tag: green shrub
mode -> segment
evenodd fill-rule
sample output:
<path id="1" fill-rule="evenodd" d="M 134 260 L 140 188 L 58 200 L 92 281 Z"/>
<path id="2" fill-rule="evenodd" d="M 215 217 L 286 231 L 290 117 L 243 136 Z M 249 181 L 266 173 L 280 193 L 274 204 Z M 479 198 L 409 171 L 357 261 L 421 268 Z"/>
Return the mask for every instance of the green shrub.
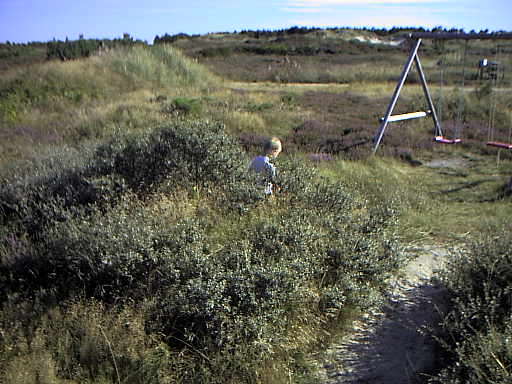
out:
<path id="1" fill-rule="evenodd" d="M 512 244 L 511 229 L 509 223 L 494 228 L 478 240 L 469 245 L 469 251 L 452 258 L 446 272 L 442 276 L 442 280 L 448 290 L 449 298 L 448 308 L 444 316 L 443 327 L 438 337 L 447 357 L 439 375 L 431 381 L 442 383 L 479 383 L 483 382 L 494 383 L 508 382 L 510 378 L 509 368 L 512 361 L 510 338 L 512 334 L 512 324 L 510 320 L 512 313 L 510 294 L 512 290 L 512 262 L 510 251 Z"/>
<path id="2" fill-rule="evenodd" d="M 278 222 L 262 223 L 251 228 L 245 235 L 250 241 L 235 241 L 214 252 L 203 245 L 205 240 L 197 239 L 199 243 L 182 251 L 169 260 L 173 274 L 159 281 L 160 299 L 154 303 L 150 324 L 153 331 L 162 332 L 175 342 L 181 340 L 207 345 L 211 343 L 218 348 L 231 348 L 238 344 L 248 345 L 268 343 L 283 324 L 285 312 L 293 312 L 293 305 L 302 301 L 313 272 L 315 242 L 311 226 L 304 221 L 291 221 L 283 218 Z"/>
<path id="3" fill-rule="evenodd" d="M 298 96 L 296 93 L 292 92 L 286 92 L 281 95 L 280 99 L 282 103 L 290 107 L 295 107 L 298 101 Z"/>
<path id="4" fill-rule="evenodd" d="M 67 221 L 71 217 L 82 214 L 81 209 L 88 206 L 106 207 L 114 204 L 126 190 L 123 180 L 113 175 L 95 175 L 86 168 L 72 168 L 60 171 L 56 170 L 49 174 L 22 179 L 14 183 L 4 185 L 0 190 L 0 224 L 11 227 L 15 230 L 21 230 L 33 238 L 38 238 L 41 232 L 47 227 L 59 222 Z"/>
<path id="5" fill-rule="evenodd" d="M 271 109 L 273 108 L 273 104 L 271 102 L 257 103 L 253 102 L 249 102 L 247 108 L 248 111 L 251 112 L 259 112 Z"/>
<path id="6" fill-rule="evenodd" d="M 171 44 L 179 40 L 186 39 L 188 39 L 196 37 L 197 35 L 190 36 L 187 34 L 183 33 L 179 33 L 174 35 L 170 35 L 166 33 L 161 37 L 157 36 L 155 36 L 154 42 L 155 46 L 157 44 L 167 44 L 165 43 Z"/>
<path id="7" fill-rule="evenodd" d="M 284 194 L 289 196 L 290 200 L 299 199 L 315 187 L 315 182 L 318 175 L 316 168 L 309 167 L 302 161 L 298 158 L 289 158 L 287 159 L 277 159 L 276 163 L 279 170 L 276 180 L 276 184 L 280 187 L 280 193 Z"/>
<path id="8" fill-rule="evenodd" d="M 46 169 L 37 168 L 25 177 L 14 175 L 0 187 L 0 224 L 22 229 L 35 239 L 46 227 L 84 213 L 80 210 L 94 206 L 103 208 L 114 205 L 122 195 L 130 190 L 140 194 L 163 189 L 172 191 L 179 187 L 201 186 L 206 191 L 218 183 L 227 189 L 238 189 L 239 199 L 256 199 L 254 187 L 247 182 L 242 185 L 237 181 L 248 180 L 246 160 L 235 141 L 225 133 L 222 125 L 206 121 L 186 122 L 180 121 L 162 127 L 151 132 L 117 137 L 98 147 L 94 153 L 83 153 L 84 158 L 81 163 L 69 168 L 60 162 L 49 163 Z"/>
<path id="9" fill-rule="evenodd" d="M 24 184 L 8 184 L 1 201 L 31 209 L 47 221 L 36 230 L 38 236 L 24 237 L 23 220 L 18 231 L 6 231 L 0 253 L 0 289 L 3 308 L 33 308 L 25 312 L 44 314 L 55 305 L 77 297 L 100 300 L 106 308 L 92 312 L 108 314 L 104 323 L 97 317 L 92 323 L 101 324 L 106 337 L 80 318 L 68 315 L 55 321 L 64 329 L 76 328 L 70 347 L 51 347 L 53 366 L 66 367 L 70 379 L 116 379 L 107 343 L 100 339 L 119 340 L 118 323 L 108 323 L 111 306 L 145 301 L 143 315 L 146 336 L 157 335 L 179 358 L 154 362 L 159 371 L 163 364 L 182 364 L 177 377 L 186 382 L 256 381 L 263 368 L 261 364 L 304 349 L 314 338 L 301 338 L 298 329 L 333 325 L 348 312 L 378 303 L 386 279 L 403 261 L 392 238 L 384 228 L 393 224 L 394 207 L 378 208 L 384 200 L 377 197 L 370 207 L 343 183 L 320 177 L 316 169 L 305 165 L 297 158 L 279 158 L 277 183 L 281 189 L 274 198 L 267 198 L 258 188 L 255 175 L 247 171 L 248 160 L 233 139 L 225 134 L 222 125 L 206 121 L 176 121 L 147 133 L 118 137 L 88 153 L 86 158 L 63 169 L 61 162 L 56 162 L 37 177 L 22 178 Z M 199 204 L 184 216 L 156 213 L 150 205 L 155 192 L 170 194 L 174 205 L 180 205 L 180 193 L 187 204 Z M 28 317 L 22 328 L 34 334 L 47 327 Z M 133 363 L 145 365 L 153 350 L 141 360 L 127 358 L 125 366 L 135 369 Z M 92 189 L 86 185 L 87 180 L 95 180 Z M 91 359 L 80 360 L 82 351 Z M 61 223 L 57 214 L 66 214 Z"/>
<path id="10" fill-rule="evenodd" d="M 145 191 L 150 190 L 164 182 L 171 186 L 201 185 L 205 187 L 212 183 L 218 183 L 227 185 L 245 172 L 244 167 L 245 159 L 238 149 L 234 140 L 224 132 L 224 128 L 221 124 L 204 121 L 189 122 L 182 121 L 166 125 L 147 134 L 140 134 L 128 136 L 124 138 L 116 138 L 99 148 L 97 154 L 98 169 L 104 174 L 115 174 L 121 176 L 134 191 Z"/>
<path id="11" fill-rule="evenodd" d="M 180 97 L 182 98 L 175 98 L 169 106 L 165 108 L 165 112 L 176 115 L 184 114 L 185 115 L 198 115 L 201 110 L 201 101 L 198 99 L 190 98 L 186 98 Z"/>
<path id="12" fill-rule="evenodd" d="M 112 40 L 104 39 L 85 39 L 81 34 L 78 40 L 71 40 L 59 41 L 55 40 L 47 42 L 47 59 L 59 59 L 63 61 L 72 60 L 91 56 L 92 55 L 103 49 L 112 49 L 143 44 L 141 40 L 135 41 L 126 33 L 122 39 L 116 39 Z"/>
<path id="13" fill-rule="evenodd" d="M 198 52 L 201 56 L 206 57 L 228 57 L 232 55 L 233 53 L 233 48 L 229 47 L 208 47 L 202 49 Z"/>
<path id="14" fill-rule="evenodd" d="M 53 59 L 57 58 L 63 61 L 84 57 L 88 57 L 92 54 L 96 52 L 103 44 L 100 40 L 89 40 L 81 39 L 76 41 L 68 41 L 64 42 L 60 41 L 52 41 L 47 43 L 47 59 Z"/>
<path id="15" fill-rule="evenodd" d="M 453 363 L 445 368 L 434 378 L 429 382 L 436 383 L 489 383 L 498 384 L 510 382 L 510 361 L 512 361 L 512 347 L 511 343 L 512 325 L 508 319 L 499 331 L 492 327 L 482 332 L 477 332 L 471 335 L 452 350 L 455 355 L 455 360 L 446 360 Z"/>
<path id="16" fill-rule="evenodd" d="M 14 92 L 7 90 L 2 90 L 0 93 L 0 120 L 9 123 L 14 123 L 17 119 L 22 109 L 22 105 L 23 101 L 21 96 Z"/>

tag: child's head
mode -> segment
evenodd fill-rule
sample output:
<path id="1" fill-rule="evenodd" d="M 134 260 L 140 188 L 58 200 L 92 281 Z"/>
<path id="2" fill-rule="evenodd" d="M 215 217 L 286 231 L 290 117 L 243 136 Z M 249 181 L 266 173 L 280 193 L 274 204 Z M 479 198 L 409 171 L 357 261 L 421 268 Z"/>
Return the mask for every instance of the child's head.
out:
<path id="1" fill-rule="evenodd" d="M 274 158 L 278 156 L 282 150 L 282 145 L 280 140 L 277 137 L 273 137 L 270 139 L 264 142 L 264 148 L 265 154 L 269 156 Z"/>

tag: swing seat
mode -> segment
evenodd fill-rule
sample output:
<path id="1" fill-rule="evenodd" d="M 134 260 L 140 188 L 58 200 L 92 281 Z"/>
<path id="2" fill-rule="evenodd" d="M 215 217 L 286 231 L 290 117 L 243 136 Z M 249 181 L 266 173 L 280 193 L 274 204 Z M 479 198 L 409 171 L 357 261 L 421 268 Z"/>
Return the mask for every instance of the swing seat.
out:
<path id="1" fill-rule="evenodd" d="M 389 122 L 395 122 L 412 119 L 425 117 L 430 115 L 433 112 L 429 110 L 427 111 L 421 111 L 402 114 L 389 116 L 388 121 Z M 382 123 L 385 119 L 385 117 L 380 117 L 379 120 Z"/>
<path id="2" fill-rule="evenodd" d="M 495 147 L 508 149 L 512 149 L 512 144 L 504 143 L 500 142 L 496 142 L 490 141 L 486 143 L 486 145 Z"/>
<path id="3" fill-rule="evenodd" d="M 442 136 L 435 136 L 433 140 L 437 143 L 448 144 L 455 144 L 460 143 L 463 141 L 460 139 L 447 139 Z"/>

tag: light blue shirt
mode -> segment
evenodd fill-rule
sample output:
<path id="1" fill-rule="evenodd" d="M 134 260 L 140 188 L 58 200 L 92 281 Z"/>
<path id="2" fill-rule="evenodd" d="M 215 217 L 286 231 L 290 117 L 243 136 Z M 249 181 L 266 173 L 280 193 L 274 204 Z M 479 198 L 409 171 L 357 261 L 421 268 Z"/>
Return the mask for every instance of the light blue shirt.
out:
<path id="1" fill-rule="evenodd" d="M 270 158 L 267 156 L 257 156 L 250 162 L 249 169 L 261 174 L 265 183 L 265 194 L 272 194 L 272 185 L 271 181 L 275 178 L 276 174 L 276 169 L 274 165 L 270 162 Z"/>

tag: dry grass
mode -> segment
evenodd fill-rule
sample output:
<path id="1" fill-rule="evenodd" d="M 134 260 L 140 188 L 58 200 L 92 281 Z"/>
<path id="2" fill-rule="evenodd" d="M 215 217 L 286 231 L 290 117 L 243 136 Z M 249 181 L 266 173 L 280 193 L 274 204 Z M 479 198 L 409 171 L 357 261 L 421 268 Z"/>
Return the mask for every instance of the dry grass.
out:
<path id="1" fill-rule="evenodd" d="M 362 162 L 340 160 L 321 163 L 319 166 L 323 174 L 331 178 L 344 180 L 351 188 L 363 191 L 370 196 L 376 194 L 385 194 L 399 200 L 402 211 L 399 222 L 400 237 L 406 242 L 441 241 L 464 241 L 492 227 L 493 223 L 507 220 L 512 214 L 510 199 L 500 197 L 500 189 L 510 177 L 510 160 L 502 162 L 498 168 L 492 158 L 476 156 L 459 163 L 462 154 L 451 150 L 444 150 L 440 152 L 435 152 L 424 158 L 418 158 L 424 162 L 423 166 L 413 167 L 397 160 L 382 158 L 373 158 Z M 445 161 L 445 167 L 429 166 L 429 162 L 439 163 Z"/>

